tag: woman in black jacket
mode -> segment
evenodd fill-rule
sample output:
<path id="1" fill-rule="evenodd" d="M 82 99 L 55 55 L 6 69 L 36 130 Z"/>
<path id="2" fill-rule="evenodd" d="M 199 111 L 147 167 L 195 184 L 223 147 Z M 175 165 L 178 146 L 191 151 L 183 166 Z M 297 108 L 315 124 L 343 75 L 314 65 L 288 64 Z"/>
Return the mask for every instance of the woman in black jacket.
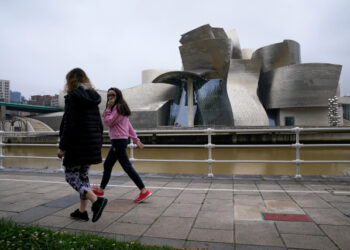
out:
<path id="1" fill-rule="evenodd" d="M 101 101 L 100 95 L 93 89 L 89 79 L 83 70 L 79 68 L 75 68 L 66 75 L 66 85 L 65 89 L 67 93 L 65 97 L 65 106 L 64 113 L 60 127 L 60 139 L 58 157 L 60 158 L 64 157 L 63 164 L 65 167 L 65 174 L 66 180 L 74 189 L 80 193 L 80 208 L 71 213 L 72 218 L 88 221 L 89 219 L 86 209 L 88 204 L 88 200 L 92 201 L 93 222 L 97 221 L 100 217 L 105 206 L 108 200 L 102 197 L 97 197 L 91 190 L 88 175 L 89 168 L 91 164 L 97 164 L 102 162 L 101 153 L 103 127 L 99 110 L 98 105 Z"/>

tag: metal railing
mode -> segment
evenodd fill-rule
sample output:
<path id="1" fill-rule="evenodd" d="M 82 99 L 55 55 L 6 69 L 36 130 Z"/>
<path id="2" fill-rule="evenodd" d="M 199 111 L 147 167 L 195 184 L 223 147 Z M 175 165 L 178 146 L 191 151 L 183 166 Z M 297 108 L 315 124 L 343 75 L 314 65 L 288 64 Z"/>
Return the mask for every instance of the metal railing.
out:
<path id="1" fill-rule="evenodd" d="M 213 178 L 213 163 L 260 163 L 283 164 L 294 164 L 296 167 L 296 178 L 301 178 L 301 164 L 305 164 L 316 163 L 320 164 L 327 163 L 341 163 L 350 164 L 350 160 L 304 160 L 300 159 L 300 149 L 304 147 L 350 147 L 350 144 L 306 144 L 300 143 L 300 134 L 303 132 L 350 132 L 350 127 L 308 128 L 302 128 L 297 127 L 293 128 L 281 128 L 243 129 L 180 129 L 158 130 L 138 130 L 136 131 L 139 136 L 144 135 L 169 135 L 173 136 L 180 135 L 206 135 L 208 138 L 208 144 L 146 144 L 145 148 L 208 148 L 208 159 L 200 160 L 168 159 L 138 159 L 134 157 L 134 148 L 138 147 L 131 142 L 128 146 L 130 149 L 130 162 L 163 162 L 186 163 L 208 163 L 208 176 Z M 274 148 L 278 147 L 291 148 L 295 148 L 295 160 L 216 160 L 212 158 L 212 148 L 268 148 Z M 245 134 L 264 133 L 290 133 L 295 134 L 295 143 L 291 144 L 236 144 L 218 145 L 212 143 L 212 136 L 224 133 L 241 133 Z M 40 136 L 51 135 L 58 136 L 58 132 L 8 132 L 0 131 L 0 169 L 3 169 L 2 160 L 6 158 L 41 159 L 52 159 L 60 161 L 60 170 L 63 170 L 62 161 L 56 157 L 34 156 L 9 156 L 3 155 L 3 147 L 18 146 L 41 147 L 58 147 L 58 144 L 36 144 L 14 143 L 3 143 L 3 137 L 24 136 Z M 110 144 L 104 144 L 103 147 L 110 147 Z"/>

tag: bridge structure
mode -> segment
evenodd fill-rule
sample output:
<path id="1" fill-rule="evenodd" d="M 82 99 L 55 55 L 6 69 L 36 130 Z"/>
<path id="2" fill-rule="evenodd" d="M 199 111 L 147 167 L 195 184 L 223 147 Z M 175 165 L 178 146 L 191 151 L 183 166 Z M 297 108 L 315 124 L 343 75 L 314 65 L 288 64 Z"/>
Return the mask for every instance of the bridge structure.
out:
<path id="1" fill-rule="evenodd" d="M 5 102 L 0 102 L 1 114 L 1 119 L 3 120 L 5 119 L 6 111 L 7 110 L 12 110 L 29 112 L 40 113 L 47 113 L 58 112 L 63 111 L 63 108 L 46 106 L 35 105 L 21 104 Z"/>

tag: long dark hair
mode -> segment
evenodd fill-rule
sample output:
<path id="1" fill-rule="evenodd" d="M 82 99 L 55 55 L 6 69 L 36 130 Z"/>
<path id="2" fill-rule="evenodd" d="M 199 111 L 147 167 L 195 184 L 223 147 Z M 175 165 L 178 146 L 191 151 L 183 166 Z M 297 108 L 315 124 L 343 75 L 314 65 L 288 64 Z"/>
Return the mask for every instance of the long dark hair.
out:
<path id="1" fill-rule="evenodd" d="M 124 116 L 129 116 L 131 115 L 131 111 L 127 103 L 124 99 L 121 91 L 117 88 L 116 88 L 113 87 L 108 89 L 107 93 L 111 90 L 115 92 L 116 94 L 116 101 L 114 105 L 111 109 L 113 109 L 116 104 L 117 108 L 118 113 Z M 107 98 L 106 108 L 107 108 L 108 100 Z"/>

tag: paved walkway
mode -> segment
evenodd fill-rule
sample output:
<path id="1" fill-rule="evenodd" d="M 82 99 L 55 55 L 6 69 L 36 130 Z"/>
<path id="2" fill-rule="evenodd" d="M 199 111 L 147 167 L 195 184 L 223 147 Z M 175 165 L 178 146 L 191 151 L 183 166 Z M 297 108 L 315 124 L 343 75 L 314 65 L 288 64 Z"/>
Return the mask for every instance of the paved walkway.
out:
<path id="1" fill-rule="evenodd" d="M 297 182 L 293 177 L 283 176 L 216 176 L 213 180 L 203 176 L 143 175 L 144 182 L 151 190 L 153 194 L 145 203 L 135 204 L 132 200 L 138 193 L 133 183 L 125 176 L 114 176 L 106 193 L 109 202 L 100 220 L 96 223 L 74 221 L 68 215 L 78 207 L 78 195 L 66 184 L 62 173 L 51 173 L 17 172 L 0 170 L 0 216 L 20 223 L 41 225 L 49 228 L 71 232 L 87 231 L 124 241 L 138 241 L 144 244 L 190 248 L 223 249 L 350 249 L 350 177 L 305 177 Z M 262 219 L 261 212 L 289 214 L 306 214 L 312 222 L 268 221 Z M 101 177 L 100 175 L 91 176 L 91 182 L 98 183 Z"/>

